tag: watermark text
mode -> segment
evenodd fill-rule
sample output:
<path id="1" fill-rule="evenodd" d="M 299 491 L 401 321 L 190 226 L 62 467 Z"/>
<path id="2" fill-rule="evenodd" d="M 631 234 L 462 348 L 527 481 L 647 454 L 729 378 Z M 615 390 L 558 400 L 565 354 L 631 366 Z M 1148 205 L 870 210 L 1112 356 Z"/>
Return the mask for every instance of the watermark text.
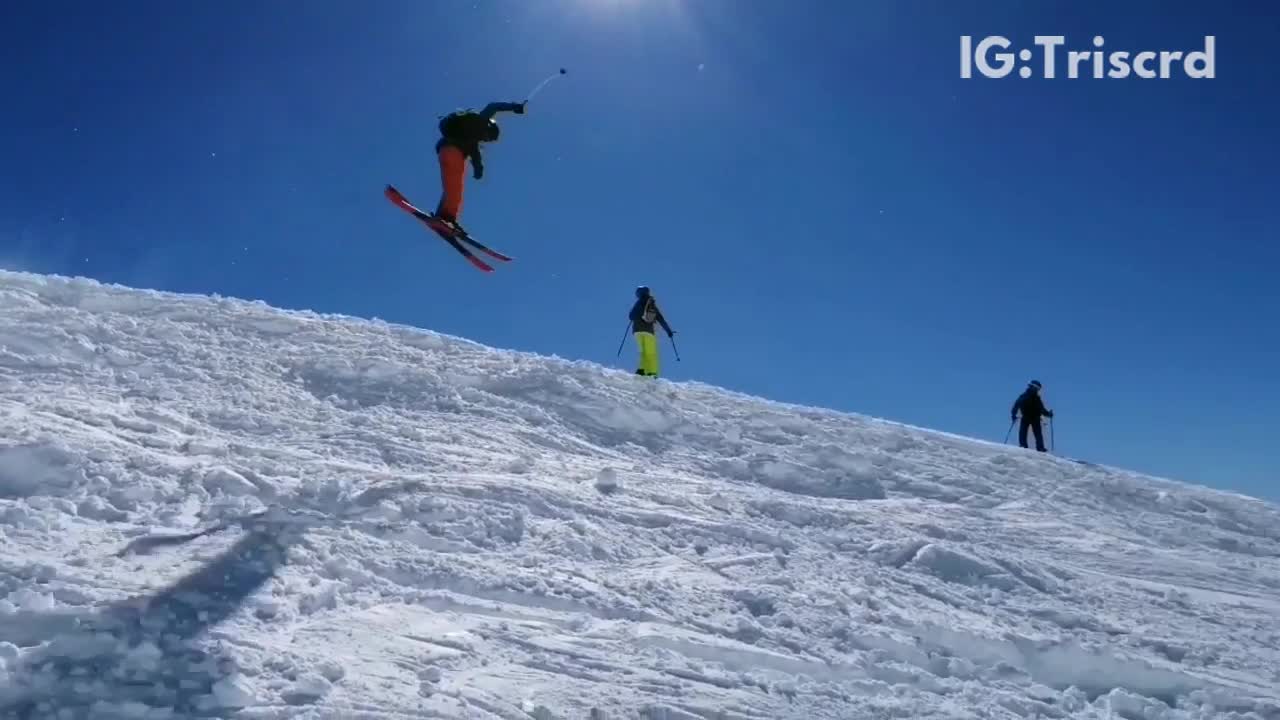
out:
<path id="1" fill-rule="evenodd" d="M 959 75 L 967 80 L 977 75 L 989 78 L 1004 78 L 1016 71 L 1020 78 L 1038 77 L 1052 80 L 1063 74 L 1070 79 L 1088 77 L 1096 79 L 1136 77 L 1146 79 L 1167 79 L 1179 74 L 1198 79 L 1215 77 L 1215 36 L 1205 35 L 1202 48 L 1189 51 L 1156 51 L 1104 50 L 1107 41 L 1100 35 L 1093 37 L 1091 50 L 1064 50 L 1067 43 L 1065 36 L 1036 35 L 1033 39 L 1033 46 L 1016 49 L 1010 39 L 997 35 L 985 37 L 975 42 L 973 36 L 965 35 L 960 38 L 961 62 Z"/>

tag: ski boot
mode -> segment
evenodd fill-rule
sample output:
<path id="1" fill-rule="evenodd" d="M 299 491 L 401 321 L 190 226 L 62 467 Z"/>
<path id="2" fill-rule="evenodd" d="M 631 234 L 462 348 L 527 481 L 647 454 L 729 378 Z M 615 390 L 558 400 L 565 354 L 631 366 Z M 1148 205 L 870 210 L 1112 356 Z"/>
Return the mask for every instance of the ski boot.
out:
<path id="1" fill-rule="evenodd" d="M 443 213 L 438 207 L 435 212 L 430 215 L 427 221 L 437 232 L 441 232 L 449 235 L 453 237 L 466 236 L 466 231 L 453 216 Z"/>

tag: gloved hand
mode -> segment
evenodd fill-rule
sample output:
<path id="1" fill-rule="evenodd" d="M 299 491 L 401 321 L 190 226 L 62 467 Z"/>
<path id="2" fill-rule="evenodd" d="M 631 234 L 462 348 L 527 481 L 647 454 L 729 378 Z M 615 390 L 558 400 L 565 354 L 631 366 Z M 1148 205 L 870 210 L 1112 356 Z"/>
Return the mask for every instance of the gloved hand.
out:
<path id="1" fill-rule="evenodd" d="M 517 107 L 512 111 L 516 114 L 525 114 L 526 110 L 527 101 L 524 101 L 517 104 Z"/>
<path id="2" fill-rule="evenodd" d="M 1016 422 L 1017 418 L 1018 417 L 1016 413 L 1012 413 L 1014 414 L 1011 414 L 1011 423 Z"/>
<path id="3" fill-rule="evenodd" d="M 478 163 L 473 163 L 473 175 L 474 179 L 479 180 L 483 177 L 484 172 L 484 168 L 482 164 Z"/>
<path id="4" fill-rule="evenodd" d="M 669 338 L 673 338 L 676 333 L 677 332 L 673 330 L 669 330 L 668 333 Z"/>
<path id="5" fill-rule="evenodd" d="M 1046 414 L 1047 417 L 1052 418 L 1054 417 L 1054 413 L 1050 410 L 1046 410 L 1045 414 Z"/>

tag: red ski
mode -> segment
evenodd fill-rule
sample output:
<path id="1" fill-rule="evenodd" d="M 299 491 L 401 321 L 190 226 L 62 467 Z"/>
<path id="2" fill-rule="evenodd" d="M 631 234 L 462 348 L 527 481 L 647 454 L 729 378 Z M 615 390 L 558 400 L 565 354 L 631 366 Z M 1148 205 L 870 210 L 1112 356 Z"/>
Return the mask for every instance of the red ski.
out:
<path id="1" fill-rule="evenodd" d="M 393 204 L 417 218 L 447 242 L 474 266 L 483 272 L 493 272 L 493 267 L 476 256 L 467 245 L 501 262 L 510 262 L 512 258 L 488 247 L 471 237 L 466 231 L 459 228 L 455 230 L 431 213 L 426 212 L 411 204 L 403 194 L 388 183 L 383 193 Z"/>

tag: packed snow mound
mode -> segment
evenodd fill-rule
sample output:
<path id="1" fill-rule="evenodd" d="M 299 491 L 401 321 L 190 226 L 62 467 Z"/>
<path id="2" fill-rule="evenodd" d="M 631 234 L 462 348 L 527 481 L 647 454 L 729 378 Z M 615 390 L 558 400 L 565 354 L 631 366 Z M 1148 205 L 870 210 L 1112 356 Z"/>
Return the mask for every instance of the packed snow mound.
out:
<path id="1" fill-rule="evenodd" d="M 404 326 L 272 309 L 259 303 L 138 291 L 77 279 L 0 272 L 0 718 L 386 718 L 731 720 L 929 718 L 1275 719 L 1280 711 L 1280 511 L 1256 500 L 847 414 L 777 404 L 708 387 L 639 378 L 627 371 L 497 350 Z"/>

